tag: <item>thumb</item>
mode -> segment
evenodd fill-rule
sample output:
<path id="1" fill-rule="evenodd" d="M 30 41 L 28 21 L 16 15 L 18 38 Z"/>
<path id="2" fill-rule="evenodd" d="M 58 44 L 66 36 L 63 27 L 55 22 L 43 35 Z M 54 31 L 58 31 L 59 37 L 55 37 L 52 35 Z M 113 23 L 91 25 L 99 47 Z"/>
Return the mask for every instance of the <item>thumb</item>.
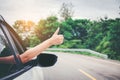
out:
<path id="1" fill-rule="evenodd" d="M 55 31 L 53 35 L 57 35 L 59 32 L 60 28 L 58 27 L 56 31 Z"/>

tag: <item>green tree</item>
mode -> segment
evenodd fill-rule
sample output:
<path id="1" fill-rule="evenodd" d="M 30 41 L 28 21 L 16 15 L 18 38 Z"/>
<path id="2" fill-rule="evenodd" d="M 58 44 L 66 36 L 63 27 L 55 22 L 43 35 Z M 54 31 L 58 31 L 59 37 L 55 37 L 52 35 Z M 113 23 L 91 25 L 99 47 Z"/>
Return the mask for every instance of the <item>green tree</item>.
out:
<path id="1" fill-rule="evenodd" d="M 13 27 L 16 31 L 21 37 L 23 40 L 28 36 L 32 34 L 33 34 L 33 30 L 35 26 L 35 23 L 31 21 L 19 20 L 15 21 L 15 23 L 13 25 Z"/>
<path id="2" fill-rule="evenodd" d="M 27 46 L 31 45 L 28 43 L 30 42 L 29 37 L 33 35 L 34 35 L 34 31 L 35 23 L 31 21 L 19 20 L 17 20 L 17 22 L 16 20 L 13 26 L 13 27 L 15 30 L 19 35 L 22 39 L 25 45 Z"/>
<path id="3" fill-rule="evenodd" d="M 51 16 L 46 19 L 42 20 L 41 19 L 35 29 L 35 32 L 38 37 L 41 41 L 43 41 L 47 39 L 52 36 L 52 35 L 57 28 L 58 26 L 59 28 L 59 23 L 57 17 L 55 16 Z"/>
<path id="4" fill-rule="evenodd" d="M 40 43 L 40 39 L 35 35 L 33 35 L 29 37 L 30 42 L 29 40 L 29 46 L 32 47 L 33 47 L 39 44 Z"/>
<path id="5" fill-rule="evenodd" d="M 87 35 L 87 27 L 89 26 L 88 23 L 89 25 L 89 20 L 83 19 L 78 19 L 74 20 L 74 25 L 72 27 L 74 31 L 74 38 L 77 39 L 81 39 L 82 42 L 84 42 L 85 38 Z"/>
<path id="6" fill-rule="evenodd" d="M 61 22 L 61 33 L 64 35 L 65 41 L 64 45 L 63 43 L 64 47 L 73 48 L 82 48 L 85 46 L 83 45 L 86 35 L 87 37 L 87 32 L 86 28 L 88 27 L 88 23 L 86 21 L 88 20 L 83 20 L 77 19 L 79 20 L 73 20 L 72 18 L 68 18 L 67 20 Z M 62 45 L 61 47 L 63 47 Z M 89 23 L 89 20 L 88 21 Z"/>
<path id="7" fill-rule="evenodd" d="M 61 22 L 61 27 L 60 25 L 61 29 L 61 32 L 64 36 L 66 40 L 69 40 L 73 39 L 73 34 L 74 36 L 72 26 L 73 22 L 74 23 L 72 19 L 70 18 L 66 20 Z"/>
<path id="8" fill-rule="evenodd" d="M 106 21 L 102 21 L 101 25 L 102 23 L 102 26 L 105 26 L 103 22 L 105 22 L 105 23 L 107 26 L 107 30 L 104 29 L 104 28 L 101 30 L 105 30 L 105 31 L 102 36 L 103 36 L 102 40 L 101 41 L 97 47 L 96 48 L 97 51 L 107 54 L 109 58 L 113 59 L 117 59 L 120 60 L 120 53 L 119 55 L 120 49 L 120 43 L 119 45 L 120 41 L 120 36 L 119 38 L 120 30 L 120 26 L 119 28 L 120 24 L 120 19 L 116 18 L 118 19 L 112 20 L 114 19 L 110 19 Z"/>
<path id="9" fill-rule="evenodd" d="M 109 55 L 110 58 L 115 59 L 119 59 L 120 61 L 120 43 L 119 45 L 120 41 L 120 35 L 119 37 L 120 31 L 120 19 L 115 19 L 117 20 L 112 20 L 110 25 L 111 25 L 110 31 L 109 34 L 111 37 L 110 39 L 111 45 L 110 47 L 111 49 L 114 53 L 113 56 L 114 54 L 113 58 L 112 55 Z"/>

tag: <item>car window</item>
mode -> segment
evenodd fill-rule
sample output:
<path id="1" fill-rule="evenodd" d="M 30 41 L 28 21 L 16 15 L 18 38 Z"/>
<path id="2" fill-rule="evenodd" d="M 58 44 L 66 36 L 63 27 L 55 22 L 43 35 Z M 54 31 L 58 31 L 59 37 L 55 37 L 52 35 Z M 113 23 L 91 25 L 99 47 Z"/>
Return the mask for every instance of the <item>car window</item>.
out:
<path id="1" fill-rule="evenodd" d="M 23 46 L 22 41 L 18 35 L 16 33 L 10 26 L 10 25 L 5 22 L 4 23 L 0 23 L 0 57 L 4 57 L 13 55 L 16 62 L 16 64 L 11 64 L 1 63 L 0 61 L 0 78 L 6 78 L 4 77 L 8 78 L 5 76 L 12 74 L 10 73 L 15 73 L 18 69 L 20 70 L 23 66 L 23 65 L 20 60 L 18 55 L 22 53 L 27 49 Z"/>
<path id="2" fill-rule="evenodd" d="M 1 23 L 0 28 L 0 57 L 3 57 L 13 55 L 15 60 L 17 64 L 15 64 L 16 68 L 16 69 L 13 70 L 15 70 L 19 68 L 23 65 L 22 64 L 18 56 L 19 54 L 24 52 L 25 50 L 25 49 L 22 44 L 22 42 L 18 36 L 13 30 L 14 29 L 10 28 L 9 23 L 8 25 L 5 21 L 3 25 Z M 11 71 L 12 64 L 8 64 L 0 63 L 0 78 L 2 74 L 2 76 L 4 76 Z M 5 29 L 5 33 L 4 31 Z M 16 54 L 16 58 L 15 56 Z"/>
<path id="3" fill-rule="evenodd" d="M 11 55 L 10 49 L 8 45 L 8 43 L 3 32 L 2 31 L 1 26 L 0 28 L 0 57 L 3 57 Z M 8 71 L 11 65 L 9 64 L 0 63 L 0 77 L 2 77 L 7 74 Z"/>

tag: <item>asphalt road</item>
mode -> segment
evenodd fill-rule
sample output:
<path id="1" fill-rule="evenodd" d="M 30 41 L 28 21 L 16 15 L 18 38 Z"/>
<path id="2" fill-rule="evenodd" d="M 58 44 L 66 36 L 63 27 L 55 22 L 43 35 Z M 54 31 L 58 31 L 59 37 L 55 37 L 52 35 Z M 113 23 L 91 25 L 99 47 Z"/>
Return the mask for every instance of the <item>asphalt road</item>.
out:
<path id="1" fill-rule="evenodd" d="M 42 68 L 44 77 L 44 80 L 120 80 L 120 62 L 116 61 L 99 59 L 94 57 L 90 57 L 76 54 L 60 53 L 53 53 L 56 54 L 58 56 L 58 60 L 57 62 L 54 66 L 45 68 Z"/>

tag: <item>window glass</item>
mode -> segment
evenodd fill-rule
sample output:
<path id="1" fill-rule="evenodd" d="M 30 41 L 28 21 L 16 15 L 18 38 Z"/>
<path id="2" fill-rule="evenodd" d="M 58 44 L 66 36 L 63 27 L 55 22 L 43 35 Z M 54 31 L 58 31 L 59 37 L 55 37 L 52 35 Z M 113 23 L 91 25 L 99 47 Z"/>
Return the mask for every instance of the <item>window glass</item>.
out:
<path id="1" fill-rule="evenodd" d="M 5 48 L 4 40 L 3 39 L 1 35 L 0 36 L 0 55 L 1 53 Z"/>
<path id="2" fill-rule="evenodd" d="M 2 31 L 0 27 L 0 56 L 6 56 L 11 55 L 10 50 L 8 46 L 8 43 L 5 37 L 5 36 Z"/>

